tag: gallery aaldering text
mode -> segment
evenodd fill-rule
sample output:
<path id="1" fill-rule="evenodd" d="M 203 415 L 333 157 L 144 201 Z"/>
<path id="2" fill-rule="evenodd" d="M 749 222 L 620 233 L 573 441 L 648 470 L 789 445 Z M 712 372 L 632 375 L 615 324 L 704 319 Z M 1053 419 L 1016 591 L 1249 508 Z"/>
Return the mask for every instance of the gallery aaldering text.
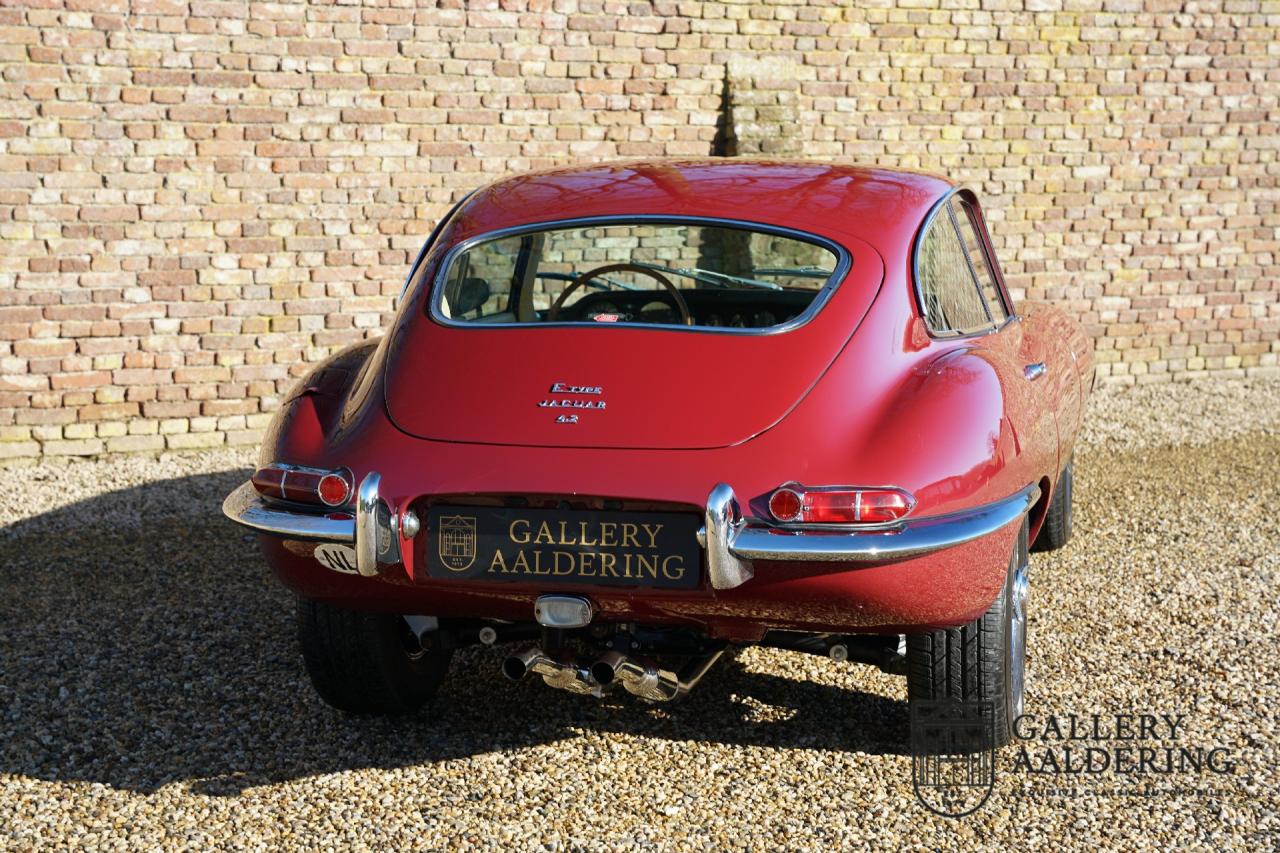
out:
<path id="1" fill-rule="evenodd" d="M 1099 774 L 1109 772 L 1122 775 L 1141 774 L 1163 775 L 1193 773 L 1231 774 L 1235 768 L 1230 748 L 1221 746 L 1188 745 L 1183 742 L 1185 714 L 1117 713 L 1113 714 L 1023 715 L 1014 720 L 1013 731 L 1019 750 L 1013 760 L 1012 770 L 1037 774 Z"/>

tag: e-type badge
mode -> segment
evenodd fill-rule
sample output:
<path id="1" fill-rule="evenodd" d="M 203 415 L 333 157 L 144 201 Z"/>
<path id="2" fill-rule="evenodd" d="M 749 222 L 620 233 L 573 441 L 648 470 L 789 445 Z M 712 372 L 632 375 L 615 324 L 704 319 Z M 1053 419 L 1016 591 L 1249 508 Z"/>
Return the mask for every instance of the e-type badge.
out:
<path id="1" fill-rule="evenodd" d="M 562 397 L 541 400 L 537 405 L 542 408 L 574 409 L 585 410 L 604 410 L 606 406 L 605 400 L 577 399 L 570 397 Z M 554 382 L 550 388 L 550 393 L 555 394 L 586 395 L 602 395 L 603 391 L 602 386 L 577 385 L 561 382 Z M 578 423 L 578 415 L 561 415 L 556 419 L 558 423 Z"/>
<path id="2" fill-rule="evenodd" d="M 447 517 L 441 519 L 438 542 L 438 551 L 441 562 L 452 571 L 462 572 L 469 568 L 475 560 L 477 547 L 477 523 L 474 517 L 456 515 Z"/>

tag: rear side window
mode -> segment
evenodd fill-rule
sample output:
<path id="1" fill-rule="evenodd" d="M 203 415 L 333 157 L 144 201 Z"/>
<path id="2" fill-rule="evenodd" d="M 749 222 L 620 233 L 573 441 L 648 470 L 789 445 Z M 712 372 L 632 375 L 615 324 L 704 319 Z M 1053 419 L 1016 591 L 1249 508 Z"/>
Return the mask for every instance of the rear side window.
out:
<path id="1" fill-rule="evenodd" d="M 927 227 L 917 247 L 915 269 L 921 305 L 930 333 L 941 336 L 969 335 L 991 329 L 1003 322 L 1007 315 L 974 223 L 966 206 L 951 198 L 939 208 Z"/>
<path id="2" fill-rule="evenodd" d="M 916 269 L 921 300 L 926 322 L 931 332 L 942 335 L 959 335 L 976 333 L 991 325 L 992 321 L 986 310 L 967 256 L 947 209 L 943 209 L 933 218 L 918 247 Z"/>
<path id="3" fill-rule="evenodd" d="M 964 241 L 968 256 L 987 307 L 997 325 L 1001 324 L 1008 316 L 987 255 L 984 244 L 979 234 L 980 222 L 977 212 L 971 205 L 953 198 L 950 203 L 955 220 Z"/>
<path id="4" fill-rule="evenodd" d="M 834 286 L 842 258 L 832 246 L 799 235 L 701 222 L 619 222 L 524 231 L 468 243 L 451 252 L 432 301 L 436 315 L 454 323 L 497 325 L 553 323 L 634 324 L 751 329 L 772 329 L 804 320 Z"/>

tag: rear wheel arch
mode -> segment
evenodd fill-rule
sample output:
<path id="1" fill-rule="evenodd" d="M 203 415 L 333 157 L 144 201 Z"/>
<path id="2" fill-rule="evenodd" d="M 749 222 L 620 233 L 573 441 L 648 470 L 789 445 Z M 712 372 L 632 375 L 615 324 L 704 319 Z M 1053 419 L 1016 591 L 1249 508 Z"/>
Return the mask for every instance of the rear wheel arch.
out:
<path id="1" fill-rule="evenodd" d="M 1028 512 L 1029 532 L 1029 541 L 1034 542 L 1043 524 L 1052 496 L 1052 485 L 1050 479 L 1046 476 L 1041 478 L 1038 484 L 1040 492 L 1036 502 Z"/>
<path id="2" fill-rule="evenodd" d="M 1031 548 L 1035 551 L 1050 551 L 1062 548 L 1070 541 L 1073 528 L 1074 466 L 1073 457 L 1066 464 L 1061 471 L 1050 495 L 1043 517 L 1043 523 L 1037 535 L 1033 536 Z"/>
<path id="3" fill-rule="evenodd" d="M 259 462 L 264 465 L 279 461 L 293 461 L 313 459 L 322 454 L 334 433 L 348 422 L 351 414 L 362 409 L 376 378 L 376 361 L 381 339 L 369 339 L 345 348 L 315 365 L 285 396 L 266 429 L 260 449 Z"/>

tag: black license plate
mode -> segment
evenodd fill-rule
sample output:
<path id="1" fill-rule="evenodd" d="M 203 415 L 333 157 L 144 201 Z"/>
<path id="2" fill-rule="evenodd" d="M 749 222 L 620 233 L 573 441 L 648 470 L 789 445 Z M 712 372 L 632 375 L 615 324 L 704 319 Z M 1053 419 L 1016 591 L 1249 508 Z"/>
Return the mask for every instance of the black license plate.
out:
<path id="1" fill-rule="evenodd" d="M 696 515 L 675 513 L 633 513 L 435 505 L 428 515 L 427 570 L 429 577 L 493 581 L 671 588 L 692 588 L 698 585 L 701 550 L 696 539 L 699 521 Z"/>

